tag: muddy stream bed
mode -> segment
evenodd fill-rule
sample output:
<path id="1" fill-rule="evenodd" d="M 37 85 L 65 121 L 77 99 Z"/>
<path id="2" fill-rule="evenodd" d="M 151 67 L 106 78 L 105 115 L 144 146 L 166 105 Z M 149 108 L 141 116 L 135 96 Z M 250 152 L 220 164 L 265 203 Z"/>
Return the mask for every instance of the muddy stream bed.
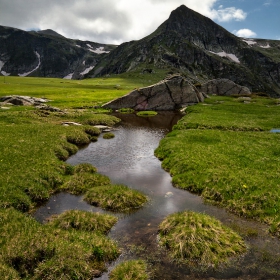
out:
<path id="1" fill-rule="evenodd" d="M 160 141 L 172 128 L 180 118 L 180 114 L 168 113 L 161 113 L 154 117 L 143 118 L 132 114 L 121 114 L 116 116 L 123 120 L 114 132 L 115 138 L 106 141 L 101 135 L 96 143 L 92 143 L 67 160 L 68 164 L 90 163 L 98 168 L 98 172 L 109 177 L 113 183 L 123 184 L 143 192 L 149 197 L 149 202 L 142 208 L 130 214 L 122 214 L 110 213 L 119 217 L 119 220 L 108 235 L 118 242 L 124 253 L 114 262 L 108 265 L 108 273 L 104 273 L 99 279 L 109 279 L 108 274 L 113 267 L 124 260 L 142 258 L 148 261 L 152 272 L 152 278 L 164 280 L 179 279 L 280 279 L 280 241 L 270 236 L 265 225 L 237 217 L 220 208 L 205 204 L 201 198 L 186 191 L 172 187 L 170 175 L 161 168 L 161 163 L 153 154 Z M 228 226 L 244 235 L 249 248 L 247 253 L 237 260 L 232 260 L 230 265 L 205 271 L 195 267 L 180 266 L 169 260 L 164 251 L 158 247 L 157 236 L 158 226 L 165 217 L 173 212 L 188 210 L 206 213 L 218 219 Z M 51 197 L 47 203 L 38 209 L 34 215 L 37 220 L 43 222 L 51 215 L 58 214 L 70 209 L 77 209 L 98 212 L 108 212 L 85 203 L 82 196 L 76 196 L 65 193 L 61 193 Z"/>

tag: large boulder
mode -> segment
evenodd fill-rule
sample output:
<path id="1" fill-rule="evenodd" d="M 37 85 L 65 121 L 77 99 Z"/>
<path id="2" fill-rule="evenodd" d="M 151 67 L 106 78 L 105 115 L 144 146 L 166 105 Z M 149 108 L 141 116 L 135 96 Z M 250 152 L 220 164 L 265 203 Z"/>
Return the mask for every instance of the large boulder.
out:
<path id="1" fill-rule="evenodd" d="M 122 108 L 131 108 L 138 111 L 143 110 L 153 110 L 157 111 L 170 110 L 174 110 L 191 104 L 195 104 L 199 102 L 203 102 L 205 95 L 197 90 L 198 89 L 187 80 L 180 75 L 176 75 L 166 79 L 154 85 L 149 86 L 144 88 L 136 89 L 124 96 L 120 98 L 114 100 L 103 105 L 104 108 L 108 108 L 114 110 Z"/>
<path id="2" fill-rule="evenodd" d="M 252 93 L 251 92 L 247 87 L 241 86 L 228 79 L 214 79 L 202 84 L 200 90 L 203 94 L 210 95 L 214 95 L 212 94 L 219 95 L 227 96 L 236 95 L 249 95 Z"/>

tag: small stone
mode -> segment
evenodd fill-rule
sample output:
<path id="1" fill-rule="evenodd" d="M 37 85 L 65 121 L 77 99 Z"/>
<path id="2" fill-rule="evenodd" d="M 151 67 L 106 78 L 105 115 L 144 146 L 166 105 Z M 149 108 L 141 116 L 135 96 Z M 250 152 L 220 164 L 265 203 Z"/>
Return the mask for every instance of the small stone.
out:
<path id="1" fill-rule="evenodd" d="M 174 194 L 171 192 L 167 192 L 165 195 L 166 198 L 169 198 L 173 196 Z"/>

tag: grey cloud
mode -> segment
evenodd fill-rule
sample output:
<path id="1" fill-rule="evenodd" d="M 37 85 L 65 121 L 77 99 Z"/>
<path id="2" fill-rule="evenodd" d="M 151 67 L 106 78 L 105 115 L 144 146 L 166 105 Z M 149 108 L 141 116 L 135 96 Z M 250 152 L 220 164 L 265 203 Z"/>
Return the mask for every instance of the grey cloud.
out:
<path id="1" fill-rule="evenodd" d="M 23 0 L 0 0 L 0 25 L 4 25 L 18 28 L 26 30 L 39 28 L 44 29 L 50 28 L 58 32 L 62 32 L 64 36 L 85 39 L 98 42 L 120 42 L 126 39 L 124 30 L 130 25 L 129 17 L 123 12 L 116 10 L 116 2 L 112 0 L 108 0 L 104 1 L 100 0 L 51 0 L 45 1 Z"/>

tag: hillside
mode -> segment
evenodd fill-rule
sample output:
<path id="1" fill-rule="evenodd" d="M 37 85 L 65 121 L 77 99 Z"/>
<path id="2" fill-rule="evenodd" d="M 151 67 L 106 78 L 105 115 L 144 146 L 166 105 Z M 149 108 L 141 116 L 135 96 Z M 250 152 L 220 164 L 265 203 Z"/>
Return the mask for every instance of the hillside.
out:
<path id="1" fill-rule="evenodd" d="M 116 46 L 103 44 L 86 41 L 68 39 L 52 30 L 46 30 L 37 32 L 33 31 L 29 32 L 9 27 L 0 26 L 0 69 L 1 75 L 24 76 L 51 77 L 80 79 L 92 69 L 100 60 L 104 54 L 111 51 Z"/>

